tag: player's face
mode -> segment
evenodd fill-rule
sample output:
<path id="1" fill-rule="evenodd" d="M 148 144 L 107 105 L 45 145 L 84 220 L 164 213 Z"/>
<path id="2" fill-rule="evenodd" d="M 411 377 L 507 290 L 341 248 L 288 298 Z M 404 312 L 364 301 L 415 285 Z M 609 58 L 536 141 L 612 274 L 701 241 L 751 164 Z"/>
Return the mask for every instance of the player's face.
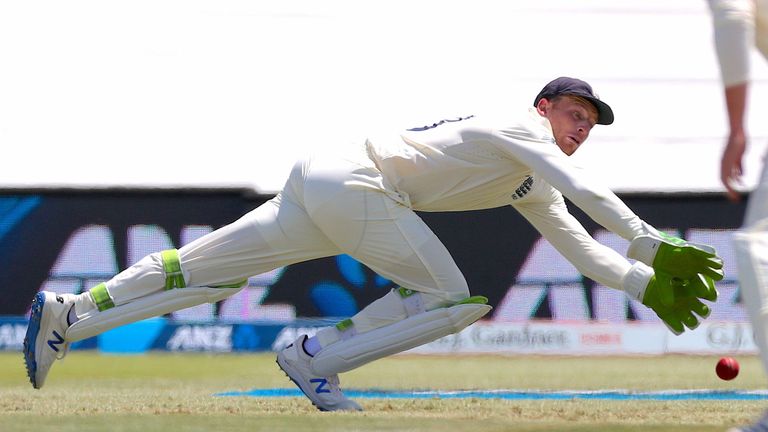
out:
<path id="1" fill-rule="evenodd" d="M 598 114 L 596 108 L 586 99 L 566 95 L 550 100 L 542 99 L 537 107 L 540 114 L 547 118 L 550 122 L 557 145 L 567 155 L 572 155 L 588 137 L 591 130 L 596 123 Z"/>

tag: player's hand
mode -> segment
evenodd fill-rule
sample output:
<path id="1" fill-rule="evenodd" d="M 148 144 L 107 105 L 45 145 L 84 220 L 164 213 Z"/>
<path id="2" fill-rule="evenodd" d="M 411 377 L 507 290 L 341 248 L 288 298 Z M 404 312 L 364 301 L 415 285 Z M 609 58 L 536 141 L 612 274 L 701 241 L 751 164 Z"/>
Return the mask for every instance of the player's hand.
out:
<path id="1" fill-rule="evenodd" d="M 656 272 L 661 272 L 682 280 L 692 280 L 698 275 L 703 275 L 715 281 L 722 280 L 724 276 L 723 267 L 723 260 L 717 254 L 714 248 L 707 245 L 689 242 L 683 239 L 660 232 L 660 236 L 646 235 L 639 236 L 633 239 L 626 255 L 653 267 Z"/>
<path id="2" fill-rule="evenodd" d="M 734 132 L 732 131 L 724 148 L 721 160 L 721 180 L 726 190 L 726 197 L 730 200 L 735 202 L 740 200 L 740 194 L 736 187 L 741 184 L 743 169 L 743 160 L 747 145 L 745 134 L 741 131 Z"/>
<path id="3" fill-rule="evenodd" d="M 683 280 L 666 273 L 656 271 L 654 276 L 649 281 L 642 299 L 642 303 L 652 309 L 672 332 L 677 335 L 683 333 L 686 327 L 692 330 L 698 327 L 700 323 L 699 318 L 705 318 L 710 315 L 711 309 L 701 301 L 702 299 L 714 302 L 718 294 L 715 288 L 714 279 L 700 274 L 689 280 Z"/>

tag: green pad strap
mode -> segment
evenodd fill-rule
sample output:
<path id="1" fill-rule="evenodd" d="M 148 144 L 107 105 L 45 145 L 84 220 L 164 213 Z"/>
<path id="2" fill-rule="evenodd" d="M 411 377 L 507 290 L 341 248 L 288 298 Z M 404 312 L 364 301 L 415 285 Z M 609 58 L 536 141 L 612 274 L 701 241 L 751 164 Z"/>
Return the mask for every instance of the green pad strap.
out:
<path id="1" fill-rule="evenodd" d="M 417 291 L 416 291 L 402 287 L 397 287 L 397 292 L 402 298 L 406 298 L 411 296 L 417 293 Z"/>
<path id="2" fill-rule="evenodd" d="M 350 319 L 344 319 L 335 325 L 336 329 L 341 332 L 343 332 L 353 327 L 353 321 Z"/>
<path id="3" fill-rule="evenodd" d="M 166 277 L 165 286 L 165 290 L 169 290 L 175 288 L 185 288 L 186 286 L 183 274 L 181 268 L 180 259 L 178 254 L 178 250 L 174 249 L 166 250 L 161 252 L 163 267 Z"/>
<path id="4" fill-rule="evenodd" d="M 100 283 L 89 290 L 91 296 L 99 311 L 101 312 L 114 307 L 114 303 L 106 287 L 105 283 Z"/>
<path id="5" fill-rule="evenodd" d="M 456 303 L 456 305 L 463 304 L 487 304 L 488 302 L 488 298 L 483 296 L 472 296 L 467 298 L 466 298 Z"/>

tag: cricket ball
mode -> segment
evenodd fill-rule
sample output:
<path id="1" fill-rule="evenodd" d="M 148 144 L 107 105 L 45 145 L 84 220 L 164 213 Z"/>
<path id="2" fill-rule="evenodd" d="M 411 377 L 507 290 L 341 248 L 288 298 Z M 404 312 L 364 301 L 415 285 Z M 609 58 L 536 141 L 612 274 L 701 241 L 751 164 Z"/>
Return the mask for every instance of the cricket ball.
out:
<path id="1" fill-rule="evenodd" d="M 739 364 L 734 358 L 730 357 L 722 357 L 718 362 L 715 369 L 717 376 L 723 380 L 732 380 L 738 375 L 739 371 Z"/>

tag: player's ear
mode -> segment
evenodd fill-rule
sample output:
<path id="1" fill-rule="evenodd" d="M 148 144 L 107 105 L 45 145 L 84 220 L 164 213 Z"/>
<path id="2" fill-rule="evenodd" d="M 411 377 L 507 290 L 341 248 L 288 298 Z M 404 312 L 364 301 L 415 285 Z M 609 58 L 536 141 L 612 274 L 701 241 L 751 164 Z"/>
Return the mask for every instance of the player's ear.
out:
<path id="1" fill-rule="evenodd" d="M 543 117 L 547 117 L 549 112 L 551 108 L 551 103 L 547 98 L 544 98 L 540 99 L 536 106 L 537 112 Z"/>

